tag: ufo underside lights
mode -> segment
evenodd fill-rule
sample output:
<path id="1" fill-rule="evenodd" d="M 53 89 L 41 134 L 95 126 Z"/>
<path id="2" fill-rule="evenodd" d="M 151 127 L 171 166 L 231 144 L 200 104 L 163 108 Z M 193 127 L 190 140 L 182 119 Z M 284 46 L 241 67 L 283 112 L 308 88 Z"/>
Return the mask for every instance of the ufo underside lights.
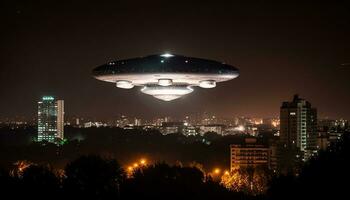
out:
<path id="1" fill-rule="evenodd" d="M 239 70 L 232 66 L 215 61 L 203 59 L 170 54 L 153 55 L 139 58 L 113 61 L 98 67 L 93 70 L 93 75 L 96 79 L 113 83 L 119 88 L 124 89 L 130 89 L 135 87 L 141 87 L 140 91 L 144 93 L 165 101 L 170 101 L 181 97 L 194 91 L 194 87 L 209 88 L 215 88 L 217 83 L 230 80 L 236 78 L 239 74 Z"/>
<path id="2" fill-rule="evenodd" d="M 184 85 L 172 85 L 168 86 L 152 85 L 145 85 L 140 91 L 146 94 L 147 94 L 159 99 L 166 101 L 170 101 L 181 97 L 182 96 L 190 93 L 194 91 L 193 90 L 190 86 Z"/>

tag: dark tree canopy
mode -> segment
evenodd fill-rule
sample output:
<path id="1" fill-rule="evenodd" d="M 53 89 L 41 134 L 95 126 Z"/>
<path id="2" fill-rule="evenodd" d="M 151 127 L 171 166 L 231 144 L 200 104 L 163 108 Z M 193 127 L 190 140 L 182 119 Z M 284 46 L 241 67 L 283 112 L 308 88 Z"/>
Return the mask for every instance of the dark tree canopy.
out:
<path id="1" fill-rule="evenodd" d="M 65 170 L 67 178 L 64 181 L 64 187 L 66 191 L 74 196 L 79 197 L 84 197 L 98 199 L 106 199 L 110 197 L 119 197 L 120 188 L 120 184 L 123 183 L 125 176 L 124 171 L 116 160 L 108 159 L 104 159 L 98 156 L 92 155 L 87 156 L 83 156 L 72 162 L 67 165 Z"/>
<path id="2" fill-rule="evenodd" d="M 347 183 L 350 179 L 350 135 L 346 132 L 340 141 L 334 144 L 327 149 L 327 151 L 320 152 L 319 156 L 313 158 L 302 168 L 298 177 L 294 177 L 291 175 L 287 175 L 276 178 L 271 182 L 271 186 L 268 195 L 271 199 L 294 199 L 302 197 L 312 199 L 344 199 L 344 197 L 348 195 Z"/>

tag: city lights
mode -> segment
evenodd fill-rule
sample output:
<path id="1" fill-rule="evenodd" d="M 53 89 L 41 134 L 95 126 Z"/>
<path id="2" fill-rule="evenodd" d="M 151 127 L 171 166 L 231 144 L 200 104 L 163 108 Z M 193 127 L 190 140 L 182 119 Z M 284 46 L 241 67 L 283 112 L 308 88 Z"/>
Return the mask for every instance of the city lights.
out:
<path id="1" fill-rule="evenodd" d="M 235 127 L 236 132 L 237 131 L 238 131 L 242 132 L 245 131 L 245 127 L 243 125 L 239 125 L 241 126 Z"/>
<path id="2" fill-rule="evenodd" d="M 11 175 L 13 176 L 17 176 L 21 177 L 25 169 L 26 169 L 32 165 L 33 165 L 33 163 L 26 160 L 21 160 L 19 161 L 18 161 L 13 164 L 16 167 L 11 171 Z"/>
<path id="3" fill-rule="evenodd" d="M 148 164 L 148 162 L 146 158 L 141 158 L 136 162 L 135 162 L 130 165 L 126 167 L 127 171 L 127 174 L 129 177 L 132 176 L 133 172 L 138 169 L 142 169 L 142 168 L 147 166 Z"/>
<path id="4" fill-rule="evenodd" d="M 221 171 L 219 168 L 216 168 L 213 170 L 214 174 L 219 175 Z"/>
<path id="5" fill-rule="evenodd" d="M 273 121 L 272 119 L 271 125 L 274 127 L 278 127 L 280 124 L 280 120 L 278 119 L 274 119 Z"/>
<path id="6" fill-rule="evenodd" d="M 141 165 L 146 165 L 146 161 L 147 163 L 146 159 L 141 159 L 140 162 Z"/>

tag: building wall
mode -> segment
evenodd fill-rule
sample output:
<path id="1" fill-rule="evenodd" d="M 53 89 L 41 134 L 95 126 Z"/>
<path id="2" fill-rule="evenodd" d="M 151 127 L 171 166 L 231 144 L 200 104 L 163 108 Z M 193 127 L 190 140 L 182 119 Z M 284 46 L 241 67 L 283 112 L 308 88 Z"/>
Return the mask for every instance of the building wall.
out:
<path id="1" fill-rule="evenodd" d="M 220 135 L 224 134 L 223 133 L 223 125 L 203 125 L 199 127 L 200 131 L 200 132 L 202 135 L 208 132 L 214 132 Z"/>
<path id="2" fill-rule="evenodd" d="M 280 113 L 280 139 L 284 146 L 287 147 L 293 147 L 297 145 L 297 131 L 298 133 L 297 124 L 297 110 L 296 108 L 292 108 L 286 107 L 288 108 L 281 108 Z"/>
<path id="3" fill-rule="evenodd" d="M 62 100 L 58 100 L 56 101 L 57 111 L 57 133 L 56 138 L 63 139 L 64 139 L 64 101 Z"/>
<path id="4" fill-rule="evenodd" d="M 311 107 L 311 105 L 307 100 L 301 99 L 296 95 L 292 102 L 283 102 L 283 103 L 280 109 L 280 140 L 283 147 L 288 148 L 296 148 L 302 152 L 306 154 L 311 155 L 317 148 L 317 110 Z"/>
<path id="5" fill-rule="evenodd" d="M 257 142 L 257 140 L 253 138 L 247 138 L 244 143 L 240 144 L 234 144 L 230 145 L 231 151 L 231 171 L 235 166 L 246 167 L 252 167 L 263 166 L 267 167 L 271 169 L 275 169 L 276 165 L 276 149 L 273 148 L 265 144 L 261 144 Z"/>

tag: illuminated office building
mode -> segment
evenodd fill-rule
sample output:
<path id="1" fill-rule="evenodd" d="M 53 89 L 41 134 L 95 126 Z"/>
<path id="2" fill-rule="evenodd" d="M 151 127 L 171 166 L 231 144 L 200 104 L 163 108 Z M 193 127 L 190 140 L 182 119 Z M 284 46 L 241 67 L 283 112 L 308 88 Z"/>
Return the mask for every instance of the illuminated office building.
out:
<path id="1" fill-rule="evenodd" d="M 55 100 L 55 98 L 51 96 L 44 96 L 41 101 L 38 102 L 38 135 L 37 139 L 39 142 L 44 141 L 54 143 L 58 143 L 64 139 L 64 100 Z"/>

